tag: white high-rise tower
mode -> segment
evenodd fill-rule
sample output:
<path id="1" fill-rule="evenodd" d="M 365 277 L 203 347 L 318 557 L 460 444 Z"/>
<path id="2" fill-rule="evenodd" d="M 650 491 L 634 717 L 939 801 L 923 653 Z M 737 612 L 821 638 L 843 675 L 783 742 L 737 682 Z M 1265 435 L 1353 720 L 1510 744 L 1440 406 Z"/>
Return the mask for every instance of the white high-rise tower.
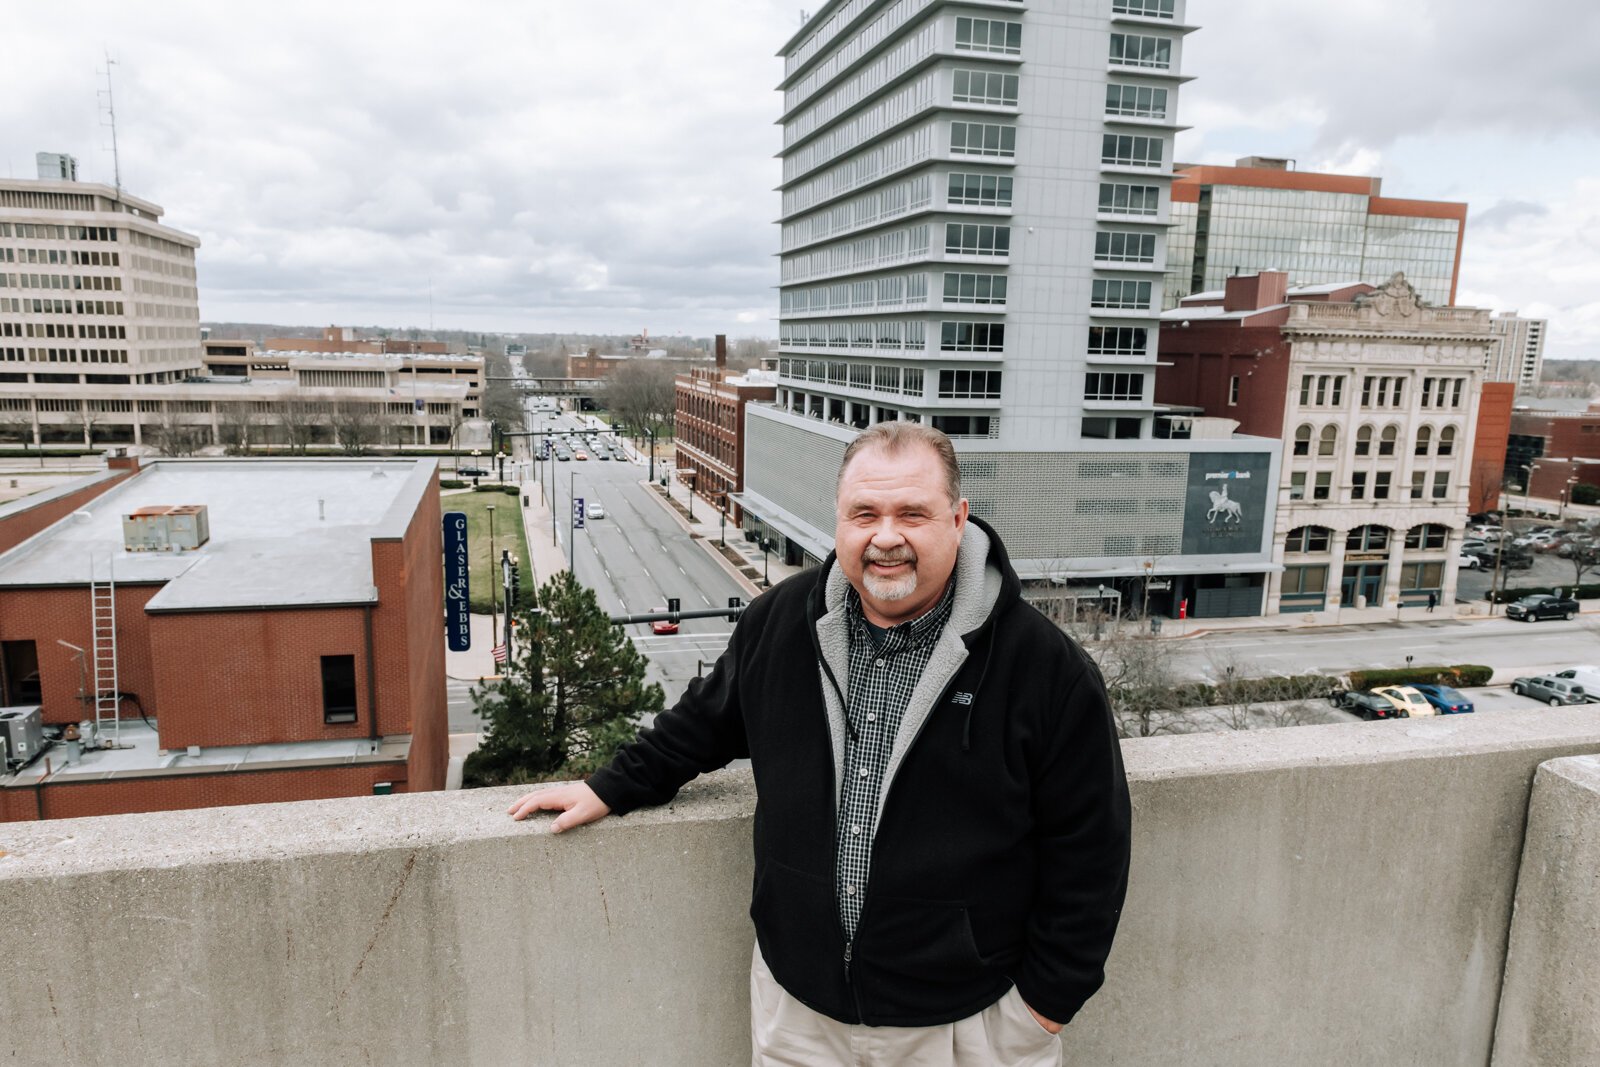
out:
<path id="1" fill-rule="evenodd" d="M 1025 577 L 1193 575 L 1200 570 L 1263 570 L 1271 547 L 1247 536 L 1207 540 L 1185 518 L 1201 465 L 1253 478 L 1263 497 L 1244 525 L 1270 531 L 1270 446 L 1157 408 L 1153 388 L 1183 44 L 1185 0 L 835 0 L 819 10 L 784 47 L 779 390 L 776 402 L 748 412 L 746 505 L 762 535 L 776 534 L 792 560 L 831 548 L 833 475 L 844 446 L 860 428 L 898 417 L 932 423 L 956 440 L 973 509 L 1001 531 Z"/>

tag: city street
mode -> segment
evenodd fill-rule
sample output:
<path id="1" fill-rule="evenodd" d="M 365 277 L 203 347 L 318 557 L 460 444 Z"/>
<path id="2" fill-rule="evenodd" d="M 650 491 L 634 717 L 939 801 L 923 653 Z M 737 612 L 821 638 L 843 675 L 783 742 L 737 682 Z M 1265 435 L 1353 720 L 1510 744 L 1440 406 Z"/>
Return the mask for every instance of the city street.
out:
<path id="1" fill-rule="evenodd" d="M 1503 618 L 1466 620 L 1441 617 L 1435 621 L 1355 625 L 1277 630 L 1223 630 L 1172 643 L 1178 672 L 1186 677 L 1216 678 L 1231 664 L 1241 676 L 1342 672 L 1354 668 L 1404 668 L 1409 654 L 1416 664 L 1481 664 L 1500 670 L 1534 674 L 1584 663 L 1600 663 L 1600 616 L 1590 615 L 1571 621 L 1518 622 Z"/>
<path id="2" fill-rule="evenodd" d="M 646 481 L 647 469 L 637 462 L 590 460 L 536 463 L 534 472 L 549 487 L 553 478 L 557 527 L 552 536 L 570 559 L 574 557 L 568 520 L 573 496 L 585 499 L 586 509 L 601 502 L 605 517 L 588 519 L 585 529 L 576 532 L 575 573 L 581 582 L 595 590 L 602 608 L 612 615 L 638 614 L 665 607 L 669 598 L 678 598 L 684 611 L 726 606 L 733 596 L 748 601 L 748 593 L 685 530 Z M 651 661 L 650 679 L 663 683 L 669 705 L 701 668 L 721 654 L 733 627 L 725 618 L 682 621 L 678 635 L 654 635 L 648 623 L 628 626 L 633 642 Z M 526 420 L 533 429 L 577 430 L 580 420 L 568 413 L 550 417 L 530 412 Z M 530 537 L 552 538 L 551 530 L 530 531 Z M 524 443 L 519 441 L 518 457 L 531 456 Z"/>

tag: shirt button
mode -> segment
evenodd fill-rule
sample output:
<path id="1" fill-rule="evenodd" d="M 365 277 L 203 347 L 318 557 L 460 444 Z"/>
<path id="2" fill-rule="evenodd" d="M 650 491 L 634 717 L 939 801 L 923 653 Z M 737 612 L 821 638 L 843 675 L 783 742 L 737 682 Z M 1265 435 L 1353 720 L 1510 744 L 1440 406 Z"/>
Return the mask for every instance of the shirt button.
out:
<path id="1" fill-rule="evenodd" d="M 881 658 L 876 660 L 876 666 L 882 668 L 885 664 L 885 660 Z"/>
<path id="2" fill-rule="evenodd" d="M 869 713 L 866 718 L 868 722 L 874 722 L 876 718 L 875 713 Z"/>
<path id="3" fill-rule="evenodd" d="M 859 777 L 864 778 L 868 776 L 868 771 L 866 768 L 862 768 L 859 772 Z"/>
<path id="4" fill-rule="evenodd" d="M 848 896 L 854 896 L 857 888 L 853 885 L 848 885 L 845 887 L 845 891 Z"/>
<path id="5" fill-rule="evenodd" d="M 852 835 L 859 835 L 861 832 L 861 828 L 859 824 L 855 824 L 851 826 L 851 831 Z"/>

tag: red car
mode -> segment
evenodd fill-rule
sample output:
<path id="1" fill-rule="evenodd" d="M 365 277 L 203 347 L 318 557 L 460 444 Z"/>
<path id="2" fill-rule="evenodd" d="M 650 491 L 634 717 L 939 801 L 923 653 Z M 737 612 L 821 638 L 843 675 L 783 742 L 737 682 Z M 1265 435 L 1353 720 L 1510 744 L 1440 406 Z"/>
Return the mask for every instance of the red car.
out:
<path id="1" fill-rule="evenodd" d="M 662 619 L 651 623 L 653 634 L 664 635 L 677 634 L 679 630 L 678 622 Z M 651 608 L 651 613 L 665 613 L 669 609 L 664 605 Z"/>

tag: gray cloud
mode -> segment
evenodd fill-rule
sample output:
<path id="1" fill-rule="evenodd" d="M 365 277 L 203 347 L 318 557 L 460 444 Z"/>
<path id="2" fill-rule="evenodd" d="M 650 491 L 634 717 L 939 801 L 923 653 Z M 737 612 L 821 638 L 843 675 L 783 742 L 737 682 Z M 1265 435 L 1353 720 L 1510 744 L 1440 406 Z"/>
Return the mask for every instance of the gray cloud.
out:
<path id="1" fill-rule="evenodd" d="M 1474 214 L 1472 224 L 1475 230 L 1504 228 L 1517 219 L 1540 218 L 1549 215 L 1549 210 L 1545 205 L 1521 200 L 1503 200 L 1488 209 Z"/>

